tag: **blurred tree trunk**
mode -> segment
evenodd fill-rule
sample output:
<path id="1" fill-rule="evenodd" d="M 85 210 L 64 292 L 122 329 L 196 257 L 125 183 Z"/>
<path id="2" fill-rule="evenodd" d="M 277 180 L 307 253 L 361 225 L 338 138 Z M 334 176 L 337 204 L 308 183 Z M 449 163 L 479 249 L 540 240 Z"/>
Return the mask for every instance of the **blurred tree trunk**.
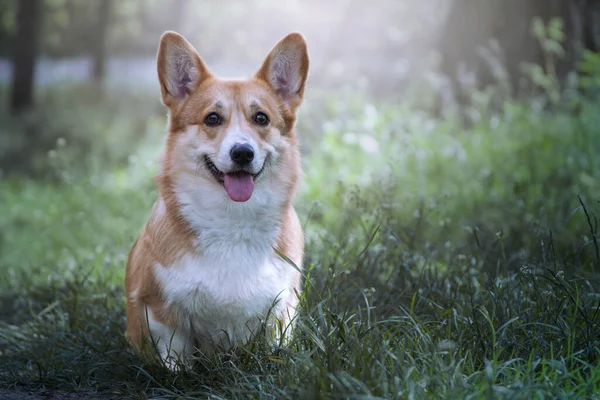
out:
<path id="1" fill-rule="evenodd" d="M 593 0 L 582 0 L 580 3 L 580 12 L 582 13 L 583 33 L 583 48 L 596 52 L 600 52 L 600 46 L 596 37 L 595 30 L 595 25 L 598 9 L 598 2 Z"/>
<path id="2" fill-rule="evenodd" d="M 107 49 L 108 29 L 110 24 L 112 5 L 112 0 L 100 0 L 98 3 L 98 22 L 94 38 L 93 66 L 92 77 L 96 83 L 101 83 L 104 79 L 106 72 L 106 55 Z"/>
<path id="3" fill-rule="evenodd" d="M 582 48 L 594 44 L 592 18 L 589 8 L 592 0 L 454 0 L 439 40 L 442 72 L 450 78 L 457 103 L 463 105 L 468 102 L 469 92 L 462 89 L 461 75 L 471 75 L 473 88 L 483 88 L 490 84 L 504 80 L 511 94 L 518 96 L 523 88 L 521 65 L 525 62 L 539 64 L 544 64 L 544 55 L 537 39 L 532 35 L 531 24 L 534 17 L 539 17 L 546 21 L 558 16 L 563 20 L 565 33 L 567 37 L 564 43 L 565 57 L 556 64 L 556 72 L 559 79 L 565 79 L 569 71 L 573 70 Z"/>
<path id="4" fill-rule="evenodd" d="M 23 110 L 30 108 L 33 104 L 33 100 L 35 61 L 38 49 L 39 36 L 41 20 L 41 10 L 42 0 L 19 0 L 17 14 L 17 30 L 14 43 L 13 58 L 13 71 L 11 101 L 11 109 L 13 113 L 17 113 Z"/>

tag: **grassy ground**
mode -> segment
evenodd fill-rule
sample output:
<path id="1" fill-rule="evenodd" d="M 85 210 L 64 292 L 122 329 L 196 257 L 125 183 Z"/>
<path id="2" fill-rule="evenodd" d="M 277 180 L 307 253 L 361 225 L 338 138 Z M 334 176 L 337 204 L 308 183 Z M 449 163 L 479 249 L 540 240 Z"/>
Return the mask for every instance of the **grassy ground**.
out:
<path id="1" fill-rule="evenodd" d="M 342 100 L 314 94 L 303 107 L 298 130 L 303 139 L 306 179 L 297 203 L 308 239 L 304 298 L 296 336 L 287 348 L 258 341 L 214 359 L 199 359 L 192 371 L 176 375 L 161 366 L 146 364 L 127 351 L 122 334 L 124 327 L 123 277 L 126 257 L 156 195 L 151 181 L 166 119 L 154 101 L 105 98 L 97 104 L 74 97 L 68 90 L 47 102 L 86 116 L 74 119 L 54 109 L 30 116 L 27 122 L 4 120 L 0 138 L 42 125 L 48 147 L 18 144 L 14 153 L 31 148 L 36 155 L 33 180 L 6 176 L 0 183 L 0 332 L 0 387 L 40 390 L 94 391 L 119 398 L 409 398 L 511 398 L 595 398 L 600 390 L 600 259 L 596 239 L 599 192 L 599 128 L 596 104 L 581 101 L 576 112 L 559 106 L 550 112 L 528 104 L 506 103 L 498 115 L 481 106 L 470 129 L 460 130 L 454 120 L 436 120 L 414 107 L 370 102 L 366 98 L 347 96 Z"/>

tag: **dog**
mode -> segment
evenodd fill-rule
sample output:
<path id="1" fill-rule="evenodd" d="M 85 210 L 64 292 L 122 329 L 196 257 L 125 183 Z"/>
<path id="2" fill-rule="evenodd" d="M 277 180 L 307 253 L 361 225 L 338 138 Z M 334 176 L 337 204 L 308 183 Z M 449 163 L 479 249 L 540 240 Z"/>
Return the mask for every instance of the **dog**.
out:
<path id="1" fill-rule="evenodd" d="M 170 369 L 197 353 L 210 354 L 248 341 L 265 326 L 273 327 L 279 338 L 289 338 L 294 322 L 301 286 L 301 272 L 304 249 L 304 233 L 292 203 L 302 175 L 299 148 L 294 129 L 297 109 L 302 102 L 308 73 L 309 61 L 306 41 L 300 33 L 290 33 L 274 46 L 258 71 L 251 78 L 236 80 L 218 78 L 211 73 L 193 46 L 182 35 L 169 31 L 161 36 L 157 57 L 157 67 L 162 102 L 168 109 L 168 131 L 161 159 L 161 170 L 157 176 L 158 196 L 152 208 L 150 216 L 130 251 L 126 271 L 127 323 L 125 336 L 140 354 L 158 354 Z"/>

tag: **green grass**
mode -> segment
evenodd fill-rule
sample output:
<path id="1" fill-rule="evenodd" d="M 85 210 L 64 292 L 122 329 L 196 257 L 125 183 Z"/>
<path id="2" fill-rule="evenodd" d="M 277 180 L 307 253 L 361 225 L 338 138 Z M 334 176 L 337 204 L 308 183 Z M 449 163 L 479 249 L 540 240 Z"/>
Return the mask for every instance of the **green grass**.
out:
<path id="1" fill-rule="evenodd" d="M 50 178 L 25 179 L 10 175 L 0 182 L 0 352 L 0 386 L 73 390 L 91 388 L 121 397 L 208 398 L 488 398 L 493 399 L 594 398 L 600 390 L 600 265 L 595 237 L 599 195 L 598 104 L 582 103 L 578 115 L 565 108 L 545 112 L 525 103 L 506 103 L 502 115 L 480 108 L 480 117 L 469 130 L 460 130 L 453 120 L 439 121 L 412 107 L 382 103 L 370 104 L 362 97 L 337 100 L 316 94 L 303 106 L 298 129 L 302 138 L 306 179 L 296 202 L 307 234 L 304 292 L 297 332 L 287 348 L 259 340 L 213 359 L 198 359 L 192 370 L 176 375 L 159 365 L 149 365 L 128 352 L 123 338 L 125 301 L 122 288 L 126 256 L 156 197 L 152 179 L 165 121 L 162 115 L 126 118 L 131 109 L 116 109 L 111 97 L 96 108 L 98 136 L 84 153 L 70 138 L 54 149 L 47 164 Z M 126 156 L 106 157 L 111 148 Z M 122 133 L 124 148 L 114 147 Z M 59 117 L 55 132 L 77 132 L 62 130 Z M 89 114 L 90 103 L 79 106 Z"/>

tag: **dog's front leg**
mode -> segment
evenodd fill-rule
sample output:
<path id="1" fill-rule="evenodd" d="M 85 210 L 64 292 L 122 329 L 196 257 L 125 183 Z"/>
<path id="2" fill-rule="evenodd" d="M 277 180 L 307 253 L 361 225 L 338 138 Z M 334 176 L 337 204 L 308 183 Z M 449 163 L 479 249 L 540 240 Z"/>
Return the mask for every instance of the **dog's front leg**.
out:
<path id="1" fill-rule="evenodd" d="M 188 331 L 182 328 L 174 329 L 166 324 L 155 319 L 151 312 L 148 312 L 148 325 L 151 337 L 161 359 L 170 370 L 174 371 L 178 370 L 180 366 L 185 366 L 189 361 L 189 356 L 193 353 L 194 349 L 193 342 Z"/>

